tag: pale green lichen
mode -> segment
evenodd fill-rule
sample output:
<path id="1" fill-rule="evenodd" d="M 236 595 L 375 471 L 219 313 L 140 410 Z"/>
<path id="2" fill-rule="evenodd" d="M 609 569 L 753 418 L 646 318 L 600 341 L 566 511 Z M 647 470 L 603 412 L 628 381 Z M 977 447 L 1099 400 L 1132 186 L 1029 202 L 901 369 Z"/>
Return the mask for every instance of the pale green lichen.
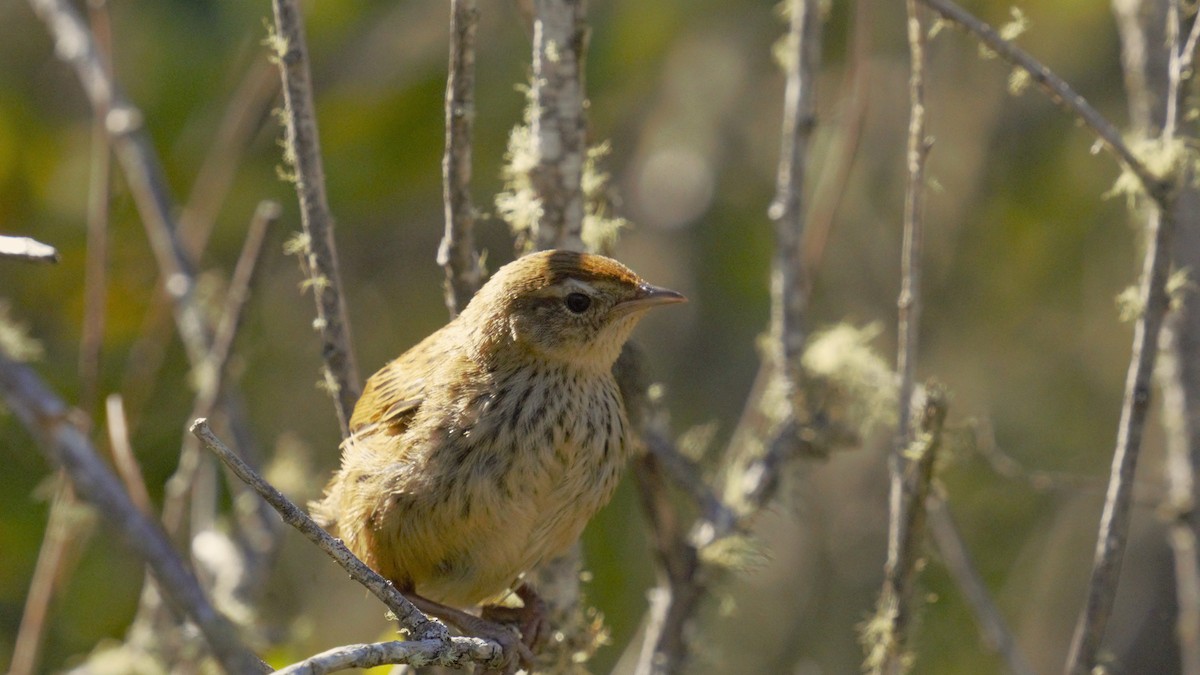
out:
<path id="1" fill-rule="evenodd" d="M 532 126 L 535 109 L 533 99 L 529 98 L 522 123 L 517 125 L 510 133 L 501 175 L 505 187 L 494 199 L 497 214 L 508 226 L 516 240 L 518 251 L 531 251 L 536 243 L 536 229 L 544 213 L 543 205 L 535 189 L 532 175 L 539 165 L 539 158 Z M 580 184 L 584 205 L 581 238 L 587 250 L 610 254 L 621 231 L 630 225 L 625 219 L 612 215 L 611 175 L 602 169 L 603 161 L 611 151 L 610 145 L 606 142 L 589 148 L 584 158 Z"/>
<path id="2" fill-rule="evenodd" d="M 1129 143 L 1130 149 L 1151 176 L 1160 181 L 1169 182 L 1176 176 L 1200 173 L 1200 154 L 1186 139 L 1176 138 L 1171 139 L 1153 138 L 1133 141 Z M 1103 198 L 1125 197 L 1130 208 L 1134 208 L 1141 197 L 1145 196 L 1145 186 L 1137 174 L 1125 166 L 1111 188 Z"/>
<path id="3" fill-rule="evenodd" d="M 10 304 L 4 300 L 0 300 L 0 349 L 8 358 L 20 362 L 39 361 L 44 355 L 44 349 L 41 343 L 30 335 L 29 325 L 12 317 Z"/>
<path id="4" fill-rule="evenodd" d="M 876 323 L 860 327 L 842 323 L 811 335 L 801 362 L 809 381 L 807 387 L 810 407 L 821 412 L 835 425 L 847 428 L 858 435 L 865 435 L 882 426 L 895 424 L 898 392 L 894 373 L 888 363 L 871 345 L 883 329 Z"/>

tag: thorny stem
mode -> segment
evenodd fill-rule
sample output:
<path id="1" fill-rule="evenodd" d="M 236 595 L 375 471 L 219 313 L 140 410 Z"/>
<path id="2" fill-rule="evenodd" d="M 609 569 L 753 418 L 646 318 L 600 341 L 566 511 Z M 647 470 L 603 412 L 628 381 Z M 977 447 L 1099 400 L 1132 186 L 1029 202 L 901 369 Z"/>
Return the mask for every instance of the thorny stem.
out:
<path id="1" fill-rule="evenodd" d="M 321 336 L 327 383 L 330 387 L 343 436 L 348 434 L 350 417 L 361 390 L 350 334 L 347 312 L 337 260 L 334 236 L 334 221 L 327 200 L 302 14 L 297 0 L 273 0 L 276 36 L 275 43 L 284 93 L 288 156 L 292 163 L 306 245 L 302 259 L 305 270 L 309 276 L 317 307 L 316 326 Z"/>
<path id="2" fill-rule="evenodd" d="M 479 287 L 482 277 L 480 258 L 474 247 L 473 234 L 475 214 L 469 191 L 472 167 L 472 131 L 475 112 L 474 101 L 475 75 L 474 71 L 476 30 L 478 21 L 477 0 L 451 0 L 450 52 L 445 104 L 446 140 L 442 167 L 443 175 L 443 196 L 445 215 L 445 232 L 438 251 L 437 262 L 446 270 L 445 298 L 447 307 L 452 317 L 458 314 Z"/>

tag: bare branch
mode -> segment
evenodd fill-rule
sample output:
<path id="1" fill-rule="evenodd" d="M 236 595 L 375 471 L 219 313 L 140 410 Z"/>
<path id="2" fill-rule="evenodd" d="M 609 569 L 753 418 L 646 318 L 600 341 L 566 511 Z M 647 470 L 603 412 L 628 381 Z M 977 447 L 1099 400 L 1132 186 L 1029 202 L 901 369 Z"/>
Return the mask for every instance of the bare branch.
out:
<path id="1" fill-rule="evenodd" d="M 222 385 L 233 344 L 268 229 L 280 216 L 280 206 L 272 201 L 264 201 L 259 204 L 251 221 L 243 247 L 231 279 L 224 306 L 209 354 L 193 367 L 196 395 L 190 419 L 211 416 L 216 407 L 222 390 Z M 163 510 L 163 521 L 167 531 L 178 538 L 185 535 L 188 506 L 202 458 L 198 443 L 192 434 L 185 433 L 182 441 L 179 462 L 175 471 L 167 482 Z"/>
<path id="2" fill-rule="evenodd" d="M 1013 675 L 1034 675 L 1034 670 L 1018 647 L 1014 636 L 1003 616 L 995 604 L 965 545 L 945 499 L 934 491 L 926 499 L 927 522 L 934 543 L 938 549 L 942 562 L 951 574 L 974 612 L 984 643 L 993 651 L 1000 655 Z"/>
<path id="3" fill-rule="evenodd" d="M 173 548 L 169 539 L 160 526 L 135 506 L 105 463 L 100 459 L 89 441 L 76 425 L 70 422 L 71 414 L 65 403 L 45 387 L 33 370 L 0 354 L 0 387 L 10 408 L 27 428 L 39 441 L 49 460 L 65 470 L 80 497 L 95 506 L 128 546 L 146 560 L 158 580 L 163 593 L 174 609 L 195 622 L 213 654 L 228 673 L 266 672 L 267 667 L 241 643 L 236 628 L 210 604 L 196 579 Z"/>
<path id="4" fill-rule="evenodd" d="M 14 645 L 8 675 L 31 675 L 38 671 L 49 611 L 57 589 L 62 586 L 61 580 L 68 577 L 79 551 L 91 530 L 86 520 L 80 517 L 83 506 L 79 504 L 65 475 L 60 471 L 56 479 L 57 485 L 42 543 L 31 580 Z"/>
<path id="5" fill-rule="evenodd" d="M 901 289 L 898 301 L 898 342 L 897 369 L 900 379 L 898 399 L 898 427 L 892 468 L 893 504 L 905 464 L 901 454 L 911 442 L 913 430 L 910 423 L 916 359 L 918 349 L 921 300 L 921 263 L 923 235 L 925 164 L 931 146 L 925 131 L 924 75 L 926 63 L 925 48 L 925 31 L 915 0 L 906 0 L 908 42 L 910 54 L 910 118 L 907 146 L 907 171 L 901 267 Z"/>
<path id="6" fill-rule="evenodd" d="M 1167 521 L 1168 543 L 1173 551 L 1178 612 L 1176 630 L 1182 664 L 1181 672 L 1190 675 L 1200 675 L 1200 562 L 1197 557 L 1197 540 L 1190 521 L 1195 512 L 1195 472 L 1192 443 L 1195 431 L 1188 410 L 1188 393 L 1182 360 L 1189 357 L 1181 348 L 1180 332 L 1186 319 L 1181 311 L 1172 311 L 1163 330 L 1158 374 L 1163 397 L 1161 417 L 1166 439 L 1165 477 L 1167 482 L 1167 493 L 1160 510 Z"/>
<path id="7" fill-rule="evenodd" d="M 871 94 L 871 44 L 874 4 L 868 0 L 858 0 L 855 4 L 855 13 L 852 30 L 850 63 L 842 84 L 841 120 L 837 125 L 831 151 L 827 153 L 819 184 L 815 192 L 809 224 L 805 226 L 803 247 L 804 251 L 803 268 L 808 278 L 806 286 L 810 288 L 817 269 L 821 265 L 836 215 L 846 194 L 846 188 L 862 140 Z"/>
<path id="8" fill-rule="evenodd" d="M 380 643 L 349 645 L 332 649 L 276 671 L 278 675 L 319 675 L 354 668 L 367 668 L 392 664 L 435 665 L 457 668 L 472 663 L 487 663 L 498 658 L 500 653 L 499 647 L 494 643 L 476 638 L 457 638 L 448 645 L 440 640 L 432 639 L 409 641 L 393 641 Z"/>
<path id="9" fill-rule="evenodd" d="M 1167 199 L 1174 186 L 1171 181 L 1156 175 L 1130 149 L 1117 129 L 1066 82 L 1018 46 L 1000 36 L 995 29 L 949 0 L 918 0 L 948 22 L 965 30 L 1007 61 L 1027 72 L 1033 81 L 1043 89 L 1051 100 L 1092 130 L 1102 145 L 1114 154 L 1119 163 L 1134 174 L 1147 195 L 1161 206 Z"/>
<path id="10" fill-rule="evenodd" d="M 563 248 L 583 251 L 582 228 L 585 208 L 581 182 L 586 153 L 585 94 L 583 68 L 587 38 L 585 21 L 586 0 L 534 0 L 533 81 L 531 94 L 533 114 L 531 125 L 536 163 L 530 176 L 540 208 L 536 226 L 536 244 L 538 249 Z"/>
<path id="11" fill-rule="evenodd" d="M 283 520 L 296 529 L 342 566 L 353 579 L 365 587 L 378 598 L 397 616 L 400 623 L 417 640 L 433 639 L 445 640 L 449 637 L 444 625 L 426 617 L 387 580 L 371 569 L 354 555 L 340 540 L 334 538 L 313 521 L 303 510 L 268 483 L 247 464 L 214 435 L 205 419 L 197 419 L 191 426 L 190 431 L 232 471 L 278 511 Z"/>
<path id="12" fill-rule="evenodd" d="M 474 100 L 475 74 L 475 39 L 478 16 L 477 0 L 451 0 L 450 52 L 445 104 L 446 141 L 442 167 L 445 216 L 445 232 L 438 251 L 437 262 L 446 270 L 445 300 L 451 316 L 456 316 L 479 287 L 483 274 L 478 252 L 474 248 L 473 233 L 475 214 L 469 191 L 472 167 L 472 131 L 475 113 Z"/>
<path id="13" fill-rule="evenodd" d="M 657 587 L 651 591 L 648 618 L 641 650 L 635 669 L 636 675 L 664 675 L 683 672 L 689 653 L 686 629 L 707 589 L 703 579 L 698 549 L 689 541 L 679 514 L 670 499 L 660 453 L 650 452 L 635 459 L 636 466 L 632 474 L 637 482 L 640 499 L 650 525 L 651 541 L 654 548 L 660 580 Z"/>
<path id="14" fill-rule="evenodd" d="M 173 302 L 177 327 L 189 357 L 196 363 L 207 354 L 211 336 L 202 311 L 194 297 L 195 282 L 191 263 L 178 241 L 171 199 L 161 169 L 145 131 L 141 112 L 127 101 L 105 69 L 90 31 L 67 0 L 29 0 L 35 12 L 45 22 L 55 42 L 58 56 L 74 68 L 96 116 L 104 120 L 105 127 L 121 164 L 156 258 L 164 285 Z"/>
<path id="15" fill-rule="evenodd" d="M 914 612 L 911 602 L 922 549 L 925 500 L 933 467 L 933 437 L 923 449 L 917 434 L 929 433 L 929 416 L 945 417 L 944 402 L 933 401 L 931 405 L 943 407 L 940 412 L 931 407 L 930 392 L 926 392 L 925 417 L 919 430 L 911 422 L 921 306 L 921 276 L 925 166 L 930 146 L 926 138 L 924 86 L 926 34 L 916 0 L 906 0 L 908 42 L 910 57 L 909 95 L 910 99 L 907 151 L 907 173 L 901 261 L 901 289 L 897 303 L 898 319 L 897 374 L 899 378 L 897 428 L 889 463 L 890 485 L 888 543 L 884 583 L 873 627 L 863 635 L 870 672 L 892 675 L 905 672 L 910 668 L 909 630 Z M 936 424 L 940 433 L 941 419 L 934 419 Z"/>
<path id="16" fill-rule="evenodd" d="M 56 263 L 60 259 L 57 250 L 53 247 L 30 238 L 4 235 L 0 235 L 0 259 L 9 259 L 42 263 Z"/>
<path id="17" fill-rule="evenodd" d="M 183 246 L 193 260 L 200 260 L 205 250 L 218 214 L 227 201 L 226 197 L 235 180 L 242 158 L 255 134 L 261 129 L 279 91 L 280 81 L 274 65 L 259 54 L 249 67 L 226 105 L 207 152 L 187 195 L 179 216 L 179 236 Z"/>
<path id="18" fill-rule="evenodd" d="M 119 394 L 110 394 L 106 400 L 106 411 L 107 427 L 114 464 L 127 492 L 134 503 L 148 515 L 153 513 L 153 505 L 146 486 L 142 472 L 132 449 L 122 399 Z"/>
<path id="19" fill-rule="evenodd" d="M 867 651 L 866 667 L 870 673 L 892 675 L 908 671 L 912 658 L 908 648 L 908 633 L 913 617 L 911 602 L 922 556 L 926 516 L 925 503 L 930 490 L 934 462 L 941 443 L 941 432 L 947 410 L 946 394 L 938 385 L 926 384 L 918 426 L 908 447 L 892 457 L 893 478 L 889 512 L 889 540 L 884 582 L 875 617 L 869 621 L 863 635 L 863 641 Z"/>
<path id="20" fill-rule="evenodd" d="M 818 3 L 805 0 L 794 0 L 788 5 L 790 17 L 785 54 L 787 81 L 784 97 L 783 125 L 775 197 L 768 212 L 774 225 L 776 250 L 772 274 L 772 333 L 779 351 L 776 355 L 780 374 L 786 379 L 793 417 L 802 415 L 803 368 L 801 364 L 806 338 L 804 321 L 808 295 L 808 279 L 804 269 L 805 175 L 809 139 L 816 124 L 815 87 L 820 51 L 821 24 Z"/>
<path id="21" fill-rule="evenodd" d="M 90 169 L 87 212 L 87 239 L 84 278 L 84 311 L 79 350 L 79 364 L 80 386 L 79 407 L 90 416 L 95 415 L 99 394 L 99 381 L 106 312 L 109 214 L 111 187 L 111 148 L 102 116 L 94 116 L 92 121 Z M 106 0 L 97 0 L 87 4 L 89 21 L 96 39 L 98 52 L 110 76 L 112 76 L 111 53 L 111 24 Z"/>
<path id="22" fill-rule="evenodd" d="M 297 0 L 273 0 L 276 36 L 274 42 L 283 84 L 287 138 L 287 157 L 292 164 L 306 242 L 303 260 L 317 304 L 317 327 L 321 336 L 327 383 L 331 388 L 343 436 L 348 435 L 350 415 L 362 390 L 351 340 L 346 306 L 338 266 L 334 236 L 334 221 L 327 200 L 302 14 Z"/>
<path id="23" fill-rule="evenodd" d="M 1066 671 L 1073 675 L 1091 672 L 1096 663 L 1104 630 L 1110 617 L 1127 537 L 1134 477 L 1149 406 L 1151 379 L 1158 351 L 1157 341 L 1170 300 L 1165 288 L 1170 268 L 1170 243 L 1173 227 L 1170 211 L 1155 209 L 1148 224 L 1149 239 L 1139 291 L 1142 314 L 1136 324 L 1108 490 L 1103 512 L 1086 602 L 1077 627 Z"/>

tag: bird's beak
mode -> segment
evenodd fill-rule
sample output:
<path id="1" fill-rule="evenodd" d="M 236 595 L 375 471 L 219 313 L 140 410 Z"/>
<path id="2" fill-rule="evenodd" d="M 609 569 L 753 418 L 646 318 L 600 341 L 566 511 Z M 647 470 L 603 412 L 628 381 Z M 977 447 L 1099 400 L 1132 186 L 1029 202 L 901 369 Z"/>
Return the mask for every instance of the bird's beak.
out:
<path id="1" fill-rule="evenodd" d="M 687 298 L 679 292 L 672 290 L 643 283 L 639 287 L 637 293 L 632 297 L 617 304 L 612 310 L 619 314 L 625 314 L 650 308 L 654 306 L 686 302 Z"/>

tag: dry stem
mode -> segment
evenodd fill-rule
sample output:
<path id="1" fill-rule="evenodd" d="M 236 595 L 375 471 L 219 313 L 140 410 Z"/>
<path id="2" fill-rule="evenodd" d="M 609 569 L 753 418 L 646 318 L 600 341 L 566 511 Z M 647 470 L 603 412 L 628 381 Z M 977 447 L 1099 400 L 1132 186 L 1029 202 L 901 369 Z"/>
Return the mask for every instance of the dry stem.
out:
<path id="1" fill-rule="evenodd" d="M 283 84 L 288 155 L 292 165 L 306 243 L 302 258 L 305 270 L 309 276 L 317 307 L 316 326 L 321 336 L 327 383 L 331 389 L 343 437 L 349 433 L 349 418 L 362 389 L 353 352 L 346 307 L 338 266 L 334 236 L 334 220 L 327 201 L 302 14 L 297 0 L 273 0 L 276 36 L 274 43 Z"/>
<path id="2" fill-rule="evenodd" d="M 242 644 L 233 625 L 211 605 L 196 579 L 176 552 L 163 529 L 133 503 L 107 465 L 100 459 L 84 434 L 71 421 L 71 412 L 63 401 L 49 390 L 31 369 L 0 354 L 0 388 L 9 406 L 19 419 L 39 441 L 51 463 L 64 468 L 80 498 L 92 504 L 129 547 L 146 560 L 155 575 L 166 598 L 176 610 L 196 624 L 216 659 L 231 673 L 266 672 L 266 666 Z"/>
<path id="3" fill-rule="evenodd" d="M 442 167 L 445 232 L 439 248 L 437 260 L 446 273 L 445 300 L 452 317 L 457 315 L 479 287 L 483 274 L 479 255 L 474 247 L 473 234 L 475 214 L 469 191 L 472 165 L 472 131 L 475 112 L 474 101 L 474 85 L 475 39 L 478 16 L 477 0 L 451 0 L 450 52 L 445 104 L 446 141 Z"/>

